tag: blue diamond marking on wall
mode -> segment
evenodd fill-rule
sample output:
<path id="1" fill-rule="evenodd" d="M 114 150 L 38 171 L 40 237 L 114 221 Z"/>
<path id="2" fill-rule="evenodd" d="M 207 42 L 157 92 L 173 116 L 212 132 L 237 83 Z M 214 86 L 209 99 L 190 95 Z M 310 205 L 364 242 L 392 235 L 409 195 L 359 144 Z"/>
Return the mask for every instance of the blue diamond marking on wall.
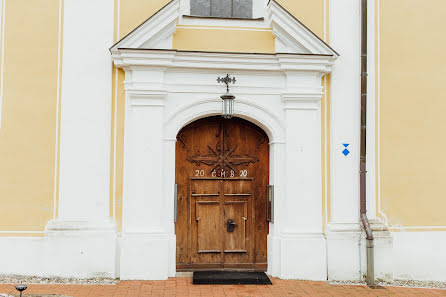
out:
<path id="1" fill-rule="evenodd" d="M 344 143 L 342 144 L 345 148 L 342 152 L 344 155 L 345 156 L 349 155 L 350 153 L 350 152 L 347 148 L 349 145 L 348 143 Z"/>

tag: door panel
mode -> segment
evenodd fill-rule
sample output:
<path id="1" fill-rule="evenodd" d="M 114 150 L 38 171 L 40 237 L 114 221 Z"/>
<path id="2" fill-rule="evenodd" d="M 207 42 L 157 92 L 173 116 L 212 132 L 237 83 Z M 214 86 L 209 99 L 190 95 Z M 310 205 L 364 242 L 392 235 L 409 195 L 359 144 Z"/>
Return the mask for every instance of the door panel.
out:
<path id="1" fill-rule="evenodd" d="M 175 226 L 177 242 L 177 270 L 213 269 L 266 269 L 266 241 L 268 230 L 268 224 L 266 218 L 266 189 L 269 173 L 269 142 L 265 133 L 258 127 L 244 120 L 236 118 L 225 120 L 220 117 L 210 117 L 192 123 L 181 130 L 177 136 L 175 177 L 178 188 L 178 217 Z M 235 225 L 232 232 L 228 232 L 228 219 L 233 219 Z"/>
<path id="2" fill-rule="evenodd" d="M 197 253 L 221 253 L 222 240 L 221 231 L 220 205 L 219 201 L 197 201 L 196 204 L 197 237 L 198 248 Z"/>
<path id="3" fill-rule="evenodd" d="M 253 239 L 255 235 L 253 233 L 253 224 L 254 220 L 252 207 L 253 207 L 251 190 L 252 184 L 255 184 L 255 180 L 251 178 L 238 178 L 234 179 L 225 179 L 223 183 L 224 209 L 224 222 L 226 223 L 224 235 L 224 252 L 225 266 L 232 264 L 254 263 L 254 250 Z M 227 232 L 227 221 L 232 218 L 236 224 L 233 232 Z"/>
<path id="4" fill-rule="evenodd" d="M 224 253 L 247 253 L 246 246 L 246 221 L 248 220 L 247 209 L 247 201 L 224 201 L 224 221 L 226 225 L 226 229 L 224 231 Z M 230 224 L 231 219 L 234 223 L 233 231 L 228 230 L 232 224 Z"/>
<path id="5" fill-rule="evenodd" d="M 216 264 L 220 265 L 222 261 L 222 237 L 221 233 L 222 215 L 222 211 L 220 194 L 221 182 L 219 181 L 193 177 L 190 180 L 190 200 L 192 206 L 190 212 L 192 221 L 191 224 L 191 254 L 192 256 L 191 263 L 198 263 Z"/>

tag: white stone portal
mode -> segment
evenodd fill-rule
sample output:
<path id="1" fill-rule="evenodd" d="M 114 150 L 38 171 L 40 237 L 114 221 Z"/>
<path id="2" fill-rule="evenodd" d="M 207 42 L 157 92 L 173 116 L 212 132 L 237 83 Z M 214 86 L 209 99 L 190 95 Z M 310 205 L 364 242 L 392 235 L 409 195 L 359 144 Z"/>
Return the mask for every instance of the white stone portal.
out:
<path id="1" fill-rule="evenodd" d="M 222 109 L 220 95 L 225 92 L 225 87 L 216 83 L 216 77 L 229 73 L 237 77 L 237 83 L 230 88 L 235 97 L 235 115 L 248 120 L 263 128 L 270 138 L 270 181 L 275 187 L 275 223 L 271 224 L 268 239 L 268 271 L 271 275 L 287 278 L 326 279 L 326 256 L 325 239 L 322 228 L 321 172 L 321 118 L 320 101 L 323 94 L 321 79 L 330 69 L 335 57 L 324 55 L 276 54 L 193 53 L 189 52 L 142 49 L 119 49 L 112 54 L 115 65 L 124 69 L 126 73 L 125 88 L 126 96 L 123 217 L 120 270 L 121 279 L 161 279 L 175 275 L 175 238 L 173 217 L 174 209 L 175 146 L 176 136 L 181 128 L 199 118 L 220 114 Z"/>

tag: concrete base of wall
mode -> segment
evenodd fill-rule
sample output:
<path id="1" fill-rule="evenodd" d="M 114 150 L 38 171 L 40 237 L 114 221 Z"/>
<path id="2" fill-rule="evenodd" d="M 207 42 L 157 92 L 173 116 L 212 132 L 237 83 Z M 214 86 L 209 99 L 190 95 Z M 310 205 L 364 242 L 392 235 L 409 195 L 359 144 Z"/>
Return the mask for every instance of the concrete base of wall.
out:
<path id="1" fill-rule="evenodd" d="M 176 237 L 163 235 L 126 235 L 121 238 L 120 265 L 120 278 L 123 280 L 163 280 L 175 276 L 176 269 L 175 266 L 175 259 Z"/>
<path id="2" fill-rule="evenodd" d="M 43 267 L 44 274 L 50 276 L 73 277 L 116 277 L 116 271 L 115 267 L 116 259 L 116 241 L 117 237 L 116 226 L 112 221 L 92 222 L 78 222 L 58 220 L 52 220 L 47 224 L 45 232 L 45 241 L 43 254 L 45 259 Z"/>
<path id="3" fill-rule="evenodd" d="M 323 281 L 327 279 L 326 268 L 326 242 L 323 234 L 295 234 L 291 235 L 283 235 L 276 237 L 269 237 L 268 244 L 273 245 L 267 257 L 275 257 L 273 261 L 268 261 L 276 263 L 276 267 L 269 267 L 268 271 L 272 276 L 276 276 L 283 279 L 297 279 L 316 280 Z"/>
<path id="4" fill-rule="evenodd" d="M 392 265 L 395 279 L 406 280 L 415 280 L 446 281 L 446 255 L 445 251 L 446 241 L 446 231 L 418 231 L 402 232 L 392 232 L 393 241 L 392 258 Z"/>
<path id="5" fill-rule="evenodd" d="M 359 224 L 329 224 L 326 235 L 327 239 L 328 275 L 328 280 L 333 281 L 346 281 L 350 280 L 359 281 L 365 281 L 367 272 L 366 244 L 365 235 Z M 379 279 L 389 281 L 393 281 L 392 250 L 392 236 L 380 222 L 370 221 L 374 236 L 375 272 L 375 279 Z"/>
<path id="6" fill-rule="evenodd" d="M 0 274 L 72 277 L 84 278 L 91 277 L 119 277 L 123 279 L 160 280 L 175 275 L 175 236 L 159 235 L 127 235 L 118 239 L 113 229 L 95 226 L 95 230 L 90 227 L 75 231 L 66 226 L 74 226 L 73 222 L 68 223 L 52 222 L 47 229 L 44 237 L 0 237 Z M 366 271 L 365 238 L 361 232 L 328 232 L 325 239 L 323 235 L 310 235 L 268 236 L 268 257 L 269 263 L 268 274 L 285 279 L 332 280 L 348 280 L 352 281 L 363 280 Z M 375 278 L 390 281 L 394 280 L 446 281 L 444 245 L 446 245 L 446 231 L 391 232 L 375 229 Z M 76 222 L 76 226 L 85 226 L 84 223 Z"/>

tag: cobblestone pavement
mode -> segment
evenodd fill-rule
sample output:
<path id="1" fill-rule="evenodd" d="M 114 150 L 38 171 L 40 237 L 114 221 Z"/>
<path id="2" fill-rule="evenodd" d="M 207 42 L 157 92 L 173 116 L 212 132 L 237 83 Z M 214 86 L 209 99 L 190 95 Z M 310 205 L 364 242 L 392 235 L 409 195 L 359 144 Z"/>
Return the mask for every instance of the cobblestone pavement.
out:
<path id="1" fill-rule="evenodd" d="M 273 285 L 268 286 L 252 285 L 192 285 L 192 278 L 170 278 L 166 281 L 121 281 L 114 285 L 34 285 L 30 284 L 23 297 L 34 297 L 41 296 L 48 297 L 58 295 L 77 297 L 133 297 L 154 296 L 185 297 L 191 296 L 214 297 L 232 296 L 243 297 L 253 296 L 257 297 L 296 296 L 417 296 L 446 296 L 446 290 L 434 289 L 426 289 L 395 287 L 383 287 L 372 289 L 366 286 L 333 285 L 323 282 L 316 282 L 272 279 Z M 0 294 L 4 293 L 16 296 L 13 284 L 0 284 Z"/>

